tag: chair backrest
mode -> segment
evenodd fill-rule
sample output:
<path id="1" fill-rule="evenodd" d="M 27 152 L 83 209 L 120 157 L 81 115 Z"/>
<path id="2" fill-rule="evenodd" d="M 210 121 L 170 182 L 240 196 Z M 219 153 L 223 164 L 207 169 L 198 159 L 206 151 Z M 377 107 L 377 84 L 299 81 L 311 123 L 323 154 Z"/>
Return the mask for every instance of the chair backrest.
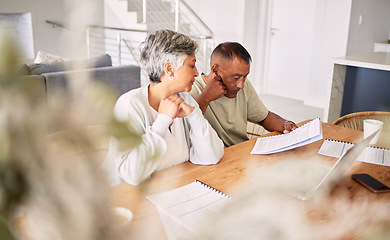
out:
<path id="1" fill-rule="evenodd" d="M 249 139 L 252 139 L 260 136 L 264 134 L 269 133 L 269 131 L 268 131 L 258 123 L 250 120 L 248 120 L 247 123 L 247 135 Z"/>
<path id="2" fill-rule="evenodd" d="M 345 115 L 334 121 L 333 124 L 336 125 L 340 126 L 354 129 L 363 131 L 363 123 L 365 119 L 374 119 L 379 120 L 383 122 L 386 129 L 390 127 L 390 112 L 378 111 L 367 111 L 365 112 L 358 112 Z"/>

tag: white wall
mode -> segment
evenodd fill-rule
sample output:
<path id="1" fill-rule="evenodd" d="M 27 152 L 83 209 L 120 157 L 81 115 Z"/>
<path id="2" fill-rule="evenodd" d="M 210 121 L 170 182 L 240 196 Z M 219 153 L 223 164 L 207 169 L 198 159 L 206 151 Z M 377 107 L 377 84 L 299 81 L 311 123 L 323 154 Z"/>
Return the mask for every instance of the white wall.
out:
<path id="1" fill-rule="evenodd" d="M 311 79 L 308 85 L 307 95 L 304 102 L 306 104 L 322 108 L 327 105 L 326 90 L 331 79 L 332 59 L 348 55 L 352 55 L 373 52 L 374 42 L 386 42 L 389 36 L 390 26 L 390 1 L 386 0 L 318 0 L 316 19 L 316 31 L 314 39 L 314 44 L 312 56 Z M 358 16 L 362 16 L 362 21 L 360 25 Z"/>
<path id="2" fill-rule="evenodd" d="M 309 81 L 306 87 L 307 93 L 303 103 L 313 106 L 323 108 L 327 100 L 325 91 L 330 77 L 331 67 L 331 59 L 348 55 L 373 51 L 373 45 L 375 41 L 383 42 L 389 37 L 390 27 L 390 1 L 386 0 L 317 0 L 315 31 L 313 38 L 312 56 Z M 261 92 L 263 70 L 260 66 L 264 63 L 264 50 L 259 46 L 264 45 L 264 26 L 268 19 L 264 16 L 267 0 L 226 1 L 222 0 L 207 1 L 203 0 L 186 0 L 215 33 L 216 43 L 227 41 L 237 41 L 242 43 L 250 52 L 254 61 L 251 68 L 250 78 L 258 92 Z M 363 24 L 358 26 L 356 18 L 363 14 Z M 257 25 L 253 21 L 258 21 Z"/>
<path id="3" fill-rule="evenodd" d="M 85 0 L 81 1 L 73 0 L 14 0 L 10 1 L 0 1 L 0 12 L 5 13 L 10 13 L 31 12 L 32 18 L 34 43 L 35 47 L 35 54 L 40 50 L 69 58 L 79 58 L 86 57 L 85 40 L 85 34 L 78 31 L 84 31 L 83 25 L 103 25 L 103 0 Z M 72 31 L 60 28 L 54 28 L 45 22 L 47 20 L 56 21 L 72 27 Z"/>
<path id="4" fill-rule="evenodd" d="M 244 34 L 245 6 L 246 0 L 185 0 L 188 4 L 205 23 L 213 32 L 214 34 L 215 43 L 218 44 L 222 42 L 231 41 L 235 41 L 243 43 L 245 37 Z"/>
<path id="5" fill-rule="evenodd" d="M 243 30 L 244 28 L 243 36 L 245 36 L 243 40 L 243 46 L 248 50 L 252 57 L 252 61 L 250 73 L 248 76 L 252 84 L 259 94 L 263 86 L 261 79 L 263 79 L 263 71 L 264 67 L 265 55 L 264 47 L 266 43 L 266 37 L 263 33 L 267 22 L 266 15 L 264 14 L 267 10 L 267 6 L 264 0 L 246 0 L 245 3 L 244 25 Z"/>
<path id="6" fill-rule="evenodd" d="M 127 1 L 117 0 L 103 0 L 104 2 L 104 26 L 111 27 L 124 28 L 144 30 L 146 29 L 146 25 L 137 23 L 137 13 L 135 12 L 128 12 L 127 9 L 127 5 L 128 7 Z"/>
<path id="7" fill-rule="evenodd" d="M 259 20 L 262 16 L 259 12 L 262 0 L 193 0 L 186 0 L 187 3 L 214 33 L 215 46 L 216 45 L 223 42 L 232 41 L 239 42 L 248 50 L 251 55 L 253 62 L 252 67 L 257 61 L 262 61 L 262 57 L 256 54 L 259 50 L 259 40 L 257 36 L 259 25 Z M 256 74 L 260 74 L 257 68 L 251 67 L 251 71 L 248 76 L 254 84 L 256 88 L 261 82 L 253 82 L 252 79 L 259 79 Z"/>
<path id="8" fill-rule="evenodd" d="M 211 29 L 215 35 L 216 43 L 227 41 L 237 41 L 243 44 L 252 55 L 253 61 L 249 77 L 258 93 L 262 92 L 263 87 L 264 65 L 266 50 L 266 25 L 269 20 L 267 15 L 267 11 L 269 0 L 258 0 L 234 1 L 216 0 L 212 1 L 198 0 L 187 0 L 188 3 Z M 310 66 L 309 81 L 307 86 L 299 86 L 308 90 L 304 100 L 305 104 L 323 108 L 326 101 L 326 96 L 325 91 L 330 72 L 330 62 L 331 58 L 342 56 L 346 55 L 346 51 L 348 35 L 350 11 L 352 0 L 317 0 L 317 5 L 315 25 L 315 32 L 313 38 L 312 60 Z"/>
<path id="9" fill-rule="evenodd" d="M 326 90 L 329 83 L 332 65 L 331 64 L 331 59 L 338 57 L 345 56 L 346 54 L 348 35 L 350 12 L 352 0 L 345 0 L 341 1 L 337 0 L 317 0 L 317 4 L 315 28 L 312 53 L 312 61 L 310 75 L 310 80 L 307 87 L 307 93 L 304 102 L 307 105 L 323 108 L 328 100 L 326 98 Z"/>
<path id="10" fill-rule="evenodd" d="M 351 15 L 351 19 L 349 31 L 349 35 L 347 51 L 347 55 L 352 55 L 373 52 L 374 46 L 373 42 L 385 42 L 389 39 L 390 27 L 390 0 L 353 0 Z"/>

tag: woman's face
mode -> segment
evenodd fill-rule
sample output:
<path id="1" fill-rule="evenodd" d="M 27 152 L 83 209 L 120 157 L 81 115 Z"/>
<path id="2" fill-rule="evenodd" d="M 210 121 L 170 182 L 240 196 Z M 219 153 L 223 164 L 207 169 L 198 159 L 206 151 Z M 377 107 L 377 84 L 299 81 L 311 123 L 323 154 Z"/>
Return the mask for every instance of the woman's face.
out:
<path id="1" fill-rule="evenodd" d="M 199 75 L 196 66 L 195 67 L 196 59 L 195 54 L 191 55 L 189 55 L 185 60 L 183 64 L 180 68 L 175 71 L 174 75 L 174 79 L 175 83 L 181 91 L 184 91 L 189 92 L 191 89 L 196 77 Z"/>

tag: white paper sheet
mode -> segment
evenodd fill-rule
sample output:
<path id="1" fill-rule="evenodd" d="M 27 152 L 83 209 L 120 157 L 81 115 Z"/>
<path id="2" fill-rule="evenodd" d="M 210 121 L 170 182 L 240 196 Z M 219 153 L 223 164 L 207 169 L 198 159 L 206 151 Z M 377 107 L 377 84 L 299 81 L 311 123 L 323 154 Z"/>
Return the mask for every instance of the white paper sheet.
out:
<path id="1" fill-rule="evenodd" d="M 274 136 L 258 138 L 254 147 L 250 154 L 270 154 L 288 150 L 312 143 L 319 140 L 323 138 L 322 131 L 321 123 L 319 117 L 313 120 L 294 130 L 287 134 L 283 134 Z"/>
<path id="2" fill-rule="evenodd" d="M 358 161 L 376 164 L 381 165 L 390 166 L 390 150 L 386 149 L 371 147 L 367 147 L 359 156 L 356 160 Z M 318 153 L 324 155 L 334 157 L 340 157 L 350 148 L 355 144 L 351 143 L 326 139 L 325 139 Z"/>
<path id="3" fill-rule="evenodd" d="M 150 201 L 158 207 L 160 214 L 164 214 L 164 218 L 167 219 L 171 218 L 173 223 L 181 225 L 196 235 L 198 230 L 206 223 L 214 218 L 220 211 L 231 199 L 230 197 L 222 193 L 199 181 L 194 181 L 194 182 L 172 190 L 161 193 L 148 196 L 147 197 Z M 164 223 L 164 226 L 168 224 Z"/>

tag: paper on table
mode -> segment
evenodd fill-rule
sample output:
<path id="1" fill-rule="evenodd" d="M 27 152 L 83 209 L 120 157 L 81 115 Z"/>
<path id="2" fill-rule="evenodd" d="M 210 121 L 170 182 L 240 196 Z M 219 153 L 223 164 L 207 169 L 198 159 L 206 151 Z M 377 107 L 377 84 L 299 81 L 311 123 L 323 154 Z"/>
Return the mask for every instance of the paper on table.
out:
<path id="1" fill-rule="evenodd" d="M 319 117 L 313 120 L 294 130 L 287 134 L 283 134 L 274 136 L 258 138 L 254 147 L 250 154 L 269 154 L 284 151 L 306 145 L 319 140 L 323 139 L 321 123 Z"/>
<path id="2" fill-rule="evenodd" d="M 175 222 L 180 224 L 193 233 L 196 234 L 202 225 L 220 213 L 220 210 L 226 206 L 226 205 L 231 199 L 230 197 L 207 185 L 199 181 L 194 181 L 194 182 L 172 190 L 146 197 L 159 208 L 160 216 L 163 212 L 165 219 L 172 218 Z M 166 225 L 163 221 L 164 226 Z"/>
<path id="3" fill-rule="evenodd" d="M 333 140 L 325 139 L 318 153 L 323 155 L 340 158 L 346 151 L 354 146 L 354 144 L 346 142 L 337 141 Z"/>
<path id="4" fill-rule="evenodd" d="M 376 164 L 381 165 L 390 166 L 390 150 L 386 149 L 371 147 L 369 146 L 362 152 L 356 160 L 358 161 Z M 326 139 L 318 152 L 320 154 L 333 157 L 340 157 L 349 149 L 355 144 L 346 142 L 345 142 Z"/>

